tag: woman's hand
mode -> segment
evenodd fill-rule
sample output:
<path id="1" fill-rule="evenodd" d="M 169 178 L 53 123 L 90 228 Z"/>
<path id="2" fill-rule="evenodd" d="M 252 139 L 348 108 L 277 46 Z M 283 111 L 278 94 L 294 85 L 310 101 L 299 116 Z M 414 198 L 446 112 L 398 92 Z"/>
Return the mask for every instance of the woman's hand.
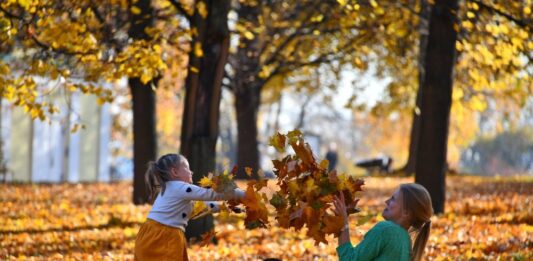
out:
<path id="1" fill-rule="evenodd" d="M 347 210 L 345 202 L 345 198 L 343 193 L 342 190 L 339 194 L 339 196 L 335 195 L 334 198 L 333 202 L 334 206 L 335 206 L 334 211 L 336 215 L 342 216 L 345 224 L 348 224 L 348 217 Z"/>

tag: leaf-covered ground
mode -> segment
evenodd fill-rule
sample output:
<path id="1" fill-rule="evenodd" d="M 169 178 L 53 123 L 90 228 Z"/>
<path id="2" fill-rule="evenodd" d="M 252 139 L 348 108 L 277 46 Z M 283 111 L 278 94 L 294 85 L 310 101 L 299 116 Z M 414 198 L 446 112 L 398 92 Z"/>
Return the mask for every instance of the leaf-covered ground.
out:
<path id="1" fill-rule="evenodd" d="M 150 206 L 135 206 L 130 203 L 131 193 L 131 183 L 105 184 L 18 185 L 8 184 L 0 185 L 0 260 L 26 259 L 41 260 L 119 260 L 132 259 L 135 236 L 148 211 Z M 448 177 L 446 214 L 434 218 L 433 228 L 427 250 L 428 260 L 533 260 L 533 178 L 508 178 Z M 336 239 L 328 238 L 329 244 L 314 245 L 314 241 L 305 237 L 305 231 L 296 232 L 281 229 L 274 225 L 266 229 L 246 230 L 241 216 L 235 215 L 223 219 L 217 218 L 216 234 L 218 245 L 193 245 L 189 247 L 190 260 L 261 260 L 269 257 L 285 260 L 338 260 L 335 253 Z M 362 212 L 352 216 L 351 221 L 352 242 L 357 243 L 365 232 L 378 221 L 386 199 L 400 183 L 413 181 L 410 179 L 387 178 L 366 178 L 365 192 L 360 195 L 361 200 L 359 204 Z M 274 185 L 272 180 L 269 186 Z"/>

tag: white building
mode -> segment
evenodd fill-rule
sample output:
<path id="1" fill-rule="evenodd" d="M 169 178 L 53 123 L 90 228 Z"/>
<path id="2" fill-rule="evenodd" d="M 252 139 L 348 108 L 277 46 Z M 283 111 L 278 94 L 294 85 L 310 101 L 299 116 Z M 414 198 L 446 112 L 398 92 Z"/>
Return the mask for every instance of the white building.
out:
<path id="1" fill-rule="evenodd" d="M 15 106 L 6 100 L 2 100 L 1 115 L 1 137 L 4 143 L 3 148 L 4 159 L 8 170 L 6 177 L 0 177 L 0 181 L 4 178 L 9 182 L 61 182 L 108 181 L 110 177 L 110 155 L 109 150 L 111 127 L 111 117 L 108 104 L 98 105 L 95 96 L 81 93 L 68 94 L 59 94 L 55 93 L 53 99 L 56 106 L 60 108 L 60 113 L 52 117 L 51 122 L 43 122 L 39 120 L 34 120 L 20 108 Z M 74 133 L 70 131 L 75 123 L 80 123 L 86 126 Z"/>

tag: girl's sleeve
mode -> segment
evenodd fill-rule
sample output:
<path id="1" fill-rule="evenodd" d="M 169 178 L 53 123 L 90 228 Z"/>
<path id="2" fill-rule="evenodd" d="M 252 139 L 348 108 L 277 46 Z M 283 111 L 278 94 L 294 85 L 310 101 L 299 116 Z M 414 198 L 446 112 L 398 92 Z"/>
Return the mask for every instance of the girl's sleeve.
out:
<path id="1" fill-rule="evenodd" d="M 205 203 L 210 210 L 211 212 L 216 213 L 220 211 L 220 203 L 213 201 L 206 201 Z"/>
<path id="2" fill-rule="evenodd" d="M 238 199 L 244 197 L 244 191 L 237 188 L 229 193 L 218 193 L 210 189 L 204 188 L 191 184 L 183 187 L 184 191 L 183 194 L 183 198 L 187 200 L 213 201 L 223 200 Z"/>
<path id="3" fill-rule="evenodd" d="M 340 261 L 347 260 L 354 260 L 361 261 L 372 260 L 377 257 L 382 250 L 384 245 L 383 238 L 381 235 L 381 230 L 372 229 L 366 233 L 363 240 L 354 248 L 350 242 L 348 242 L 340 246 L 336 249 Z"/>

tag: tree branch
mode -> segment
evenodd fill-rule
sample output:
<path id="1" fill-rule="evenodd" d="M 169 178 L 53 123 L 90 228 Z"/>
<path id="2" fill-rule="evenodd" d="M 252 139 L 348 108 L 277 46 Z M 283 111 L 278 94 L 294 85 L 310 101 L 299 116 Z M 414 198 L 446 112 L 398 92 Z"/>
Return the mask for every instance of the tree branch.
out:
<path id="1" fill-rule="evenodd" d="M 492 6 L 490 6 L 478 0 L 469 0 L 479 5 L 481 7 L 487 10 L 495 13 L 504 17 L 518 25 L 525 29 L 529 31 L 533 31 L 533 25 L 529 24 L 528 23 L 498 9 Z"/>
<path id="2" fill-rule="evenodd" d="M 44 43 L 38 39 L 37 38 L 35 35 L 32 35 L 31 38 L 38 46 L 46 50 L 51 50 L 56 53 L 70 55 L 85 55 L 96 54 L 96 52 L 95 51 L 83 52 L 73 52 L 69 50 L 61 48 L 54 48 Z"/>
<path id="3" fill-rule="evenodd" d="M 0 5 L 0 11 L 1 11 L 9 18 L 20 20 L 25 22 L 24 17 L 21 15 L 17 15 L 12 13 L 5 9 Z"/>
<path id="4" fill-rule="evenodd" d="M 289 35 L 284 41 L 284 42 L 280 44 L 274 53 L 267 59 L 266 59 L 264 64 L 269 64 L 273 62 L 281 51 L 297 36 L 301 35 L 301 31 L 308 26 L 302 24 L 302 26 L 301 26 L 295 30 L 293 34 Z M 307 16 L 304 20 L 304 21 L 308 21 L 315 13 L 313 12 L 317 9 L 315 8 L 319 5 L 314 5 L 307 15 Z M 259 55 L 261 55 L 266 47 L 266 44 L 262 51 L 260 51 Z M 314 24 L 315 29 L 316 28 L 317 24 Z M 316 2 L 320 3 L 320 0 Z M 325 18 L 323 21 L 326 20 Z"/>
<path id="5" fill-rule="evenodd" d="M 180 14 L 183 15 L 190 23 L 192 20 L 192 16 L 189 14 L 187 12 L 183 7 L 182 4 L 175 0 L 169 0 L 173 6 L 177 9 Z"/>

